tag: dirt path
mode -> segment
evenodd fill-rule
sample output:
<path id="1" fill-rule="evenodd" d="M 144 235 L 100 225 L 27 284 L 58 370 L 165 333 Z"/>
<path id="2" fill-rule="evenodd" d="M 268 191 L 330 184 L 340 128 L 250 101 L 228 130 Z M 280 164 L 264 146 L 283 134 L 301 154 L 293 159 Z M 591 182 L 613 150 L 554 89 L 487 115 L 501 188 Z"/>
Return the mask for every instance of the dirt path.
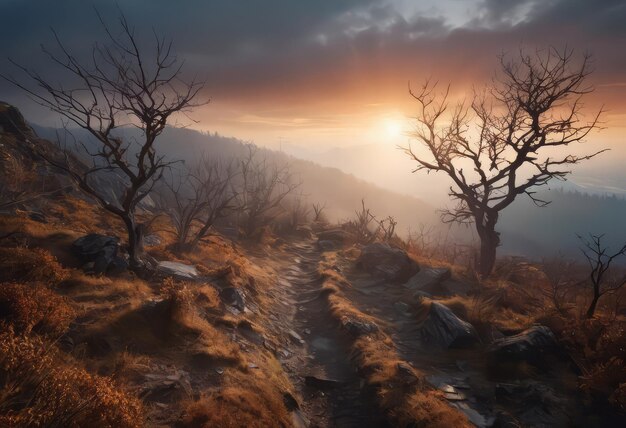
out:
<path id="1" fill-rule="evenodd" d="M 313 241 L 305 241 L 288 245 L 281 257 L 274 259 L 279 278 L 282 294 L 279 298 L 281 308 L 275 315 L 283 327 L 288 342 L 281 351 L 280 359 L 284 369 L 290 376 L 302 399 L 300 406 L 300 421 L 312 427 L 385 427 L 384 420 L 377 410 L 370 391 L 363 387 L 364 383 L 355 370 L 350 360 L 349 340 L 331 318 L 324 298 L 321 294 L 321 281 L 317 269 L 321 255 Z"/>

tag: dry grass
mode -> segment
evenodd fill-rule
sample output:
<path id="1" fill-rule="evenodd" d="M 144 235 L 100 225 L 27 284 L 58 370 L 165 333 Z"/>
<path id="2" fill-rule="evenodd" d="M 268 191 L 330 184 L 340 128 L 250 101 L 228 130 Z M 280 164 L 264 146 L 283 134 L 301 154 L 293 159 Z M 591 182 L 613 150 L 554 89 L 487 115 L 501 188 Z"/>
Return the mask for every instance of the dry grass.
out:
<path id="1" fill-rule="evenodd" d="M 279 394 L 262 385 L 257 384 L 253 387 L 244 388 L 236 387 L 226 387 L 189 404 L 186 410 L 186 415 L 183 421 L 182 427 L 196 427 L 211 428 L 215 427 L 230 428 L 249 427 L 253 428 L 278 427 L 288 427 L 292 426 L 290 418 Z"/>
<path id="2" fill-rule="evenodd" d="M 142 425 L 142 408 L 138 400 L 118 389 L 109 378 L 89 374 L 75 364 L 70 365 L 64 361 L 51 345 L 41 339 L 22 335 L 16 335 L 10 328 L 0 335 L 0 383 L 0 426 L 15 426 L 79 427 L 83 426 L 98 427 L 134 427 Z"/>
<path id="3" fill-rule="evenodd" d="M 50 285 L 56 285 L 69 277 L 69 271 L 61 266 L 53 255 L 48 251 L 38 248 L 30 249 L 32 248 L 17 247 L 19 248 L 0 248 L 0 281 L 18 281 L 23 282 L 34 281 L 43 282 Z"/>
<path id="4" fill-rule="evenodd" d="M 396 351 L 392 339 L 379 329 L 368 333 L 359 334 L 352 343 L 354 358 L 360 372 L 365 375 L 367 384 L 375 389 L 379 406 L 383 412 L 389 416 L 390 422 L 393 426 L 440 427 L 467 427 L 471 426 L 464 415 L 452 407 L 435 391 L 426 384 L 421 373 L 402 361 Z M 347 318 L 365 323 L 379 324 L 376 319 L 359 311 L 348 299 L 343 296 L 341 283 L 348 282 L 344 277 L 340 283 L 334 280 L 338 273 L 328 267 L 337 263 L 337 256 L 332 253 L 326 253 L 320 269 L 324 282 L 322 287 L 325 292 L 331 314 L 339 323 Z M 331 276 L 324 273 L 329 270 L 334 273 Z M 399 365 L 404 366 L 404 372 L 400 372 Z"/>
<path id="5" fill-rule="evenodd" d="M 49 334 L 53 336 L 60 336 L 65 332 L 76 315 L 74 310 L 66 300 L 39 283 L 30 284 L 0 283 L 0 318 L 12 325 L 17 332 L 22 333 L 36 332 L 42 334 Z"/>
<path id="6" fill-rule="evenodd" d="M 94 203 L 87 200 L 69 196 L 65 196 L 57 201 L 48 208 L 46 214 L 54 219 L 58 225 L 71 225 L 72 230 L 84 233 L 100 233 L 110 235 L 124 236 L 125 232 L 125 228 L 121 220 Z"/>

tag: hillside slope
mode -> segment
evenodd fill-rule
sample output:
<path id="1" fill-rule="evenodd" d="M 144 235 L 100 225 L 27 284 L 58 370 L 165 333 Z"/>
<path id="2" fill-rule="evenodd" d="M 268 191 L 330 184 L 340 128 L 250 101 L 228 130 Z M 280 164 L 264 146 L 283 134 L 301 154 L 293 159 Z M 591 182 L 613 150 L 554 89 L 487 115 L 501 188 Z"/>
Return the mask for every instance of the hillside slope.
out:
<path id="1" fill-rule="evenodd" d="M 280 163 L 289 163 L 296 178 L 303 182 L 299 190 L 312 203 L 326 203 L 327 207 L 326 213 L 330 219 L 334 221 L 346 219 L 354 215 L 354 211 L 360 208 L 361 199 L 365 199 L 366 204 L 378 217 L 394 216 L 398 222 L 398 232 L 404 234 L 410 228 L 414 229 L 421 223 L 432 224 L 438 222 L 435 208 L 423 200 L 388 190 L 332 167 L 324 167 L 309 161 L 298 159 L 281 152 L 265 149 L 261 149 L 268 160 Z M 247 151 L 244 141 L 215 134 L 209 134 L 187 129 L 170 127 L 165 130 L 158 142 L 158 150 L 171 160 L 182 160 L 190 166 L 204 155 L 226 159 L 241 156 Z M 33 126 L 40 137 L 53 140 L 57 137 L 55 129 Z M 90 138 L 86 133 L 79 131 L 72 131 L 76 138 L 90 142 Z M 138 136 L 135 129 L 123 129 L 124 136 L 130 138 Z"/>

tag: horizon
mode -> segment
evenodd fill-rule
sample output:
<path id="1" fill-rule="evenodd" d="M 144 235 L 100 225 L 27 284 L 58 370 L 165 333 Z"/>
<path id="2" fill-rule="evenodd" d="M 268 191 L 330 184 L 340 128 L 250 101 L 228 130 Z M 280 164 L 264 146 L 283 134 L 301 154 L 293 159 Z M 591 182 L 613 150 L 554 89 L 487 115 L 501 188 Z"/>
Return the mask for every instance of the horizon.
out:
<path id="1" fill-rule="evenodd" d="M 173 39 L 175 49 L 186 61 L 187 74 L 205 77 L 207 84 L 200 96 L 212 102 L 197 109 L 185 123 L 195 129 L 219 133 L 278 149 L 283 143 L 315 150 L 366 144 L 405 145 L 415 105 L 407 90 L 408 82 L 417 87 L 430 77 L 451 88 L 453 97 L 466 97 L 471 87 L 485 85 L 498 69 L 498 54 L 516 52 L 521 46 L 528 49 L 571 46 L 579 56 L 586 52 L 592 53 L 594 71 L 590 78 L 595 90 L 588 98 L 585 109 L 591 114 L 604 105 L 603 132 L 588 137 L 592 146 L 609 146 L 626 160 L 626 152 L 620 136 L 626 127 L 626 80 L 626 52 L 613 48 L 626 45 L 626 31 L 620 23 L 626 18 L 626 5 L 618 1 L 597 2 L 564 0 L 508 2 L 482 1 L 459 2 L 455 0 L 410 2 L 405 0 L 323 1 L 314 6 L 278 1 L 258 3 L 252 1 L 234 6 L 224 1 L 176 5 L 177 20 L 170 20 L 173 6 L 165 2 L 154 4 L 147 12 L 141 1 L 120 6 L 141 37 L 150 40 L 152 27 Z M 0 29 L 5 44 L 0 48 L 0 58 L 8 68 L 7 57 L 37 70 L 45 59 L 39 51 L 39 44 L 52 45 L 50 27 L 80 55 L 104 34 L 93 7 L 109 22 L 114 22 L 118 11 L 114 2 L 99 0 L 92 6 L 74 0 L 58 4 L 0 1 L 0 15 L 14 18 Z M 34 106 L 5 82 L 0 82 L 0 91 L 7 102 L 19 106 L 32 121 L 50 126 L 59 123 L 55 116 Z M 185 30 L 191 26 L 199 30 L 193 33 Z"/>

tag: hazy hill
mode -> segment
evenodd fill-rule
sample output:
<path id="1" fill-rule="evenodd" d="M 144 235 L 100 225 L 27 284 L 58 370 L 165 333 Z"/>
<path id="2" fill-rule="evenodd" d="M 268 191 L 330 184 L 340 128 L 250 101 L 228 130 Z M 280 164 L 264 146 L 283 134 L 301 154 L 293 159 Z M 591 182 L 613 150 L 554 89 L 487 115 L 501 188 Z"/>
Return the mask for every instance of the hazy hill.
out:
<path id="1" fill-rule="evenodd" d="M 541 197 L 553 202 L 545 208 L 538 208 L 527 198 L 520 198 L 501 215 L 499 228 L 503 243 L 500 254 L 513 254 L 536 258 L 561 253 L 570 256 L 580 257 L 579 244 L 575 234 L 606 233 L 607 242 L 617 245 L 626 241 L 626 202 L 623 198 L 623 171 L 610 162 L 608 168 L 602 171 L 602 179 L 598 178 L 598 172 L 583 164 L 564 182 L 558 182 L 558 188 L 541 190 Z M 378 184 L 383 187 L 405 193 L 427 201 L 437 209 L 448 203 L 446 177 L 442 175 L 421 173 L 411 174 L 414 164 L 407 155 L 392 145 L 373 144 L 331 149 L 323 152 L 315 152 L 289 146 L 287 150 L 323 165 L 338 167 L 345 171 Z M 456 240 L 471 240 L 471 229 L 455 228 Z"/>
<path id="2" fill-rule="evenodd" d="M 302 181 L 301 192 L 308 197 L 310 202 L 326 204 L 326 214 L 333 220 L 343 220 L 353 216 L 356 209 L 360 208 L 361 198 L 365 199 L 367 205 L 375 215 L 382 217 L 393 215 L 398 222 L 397 232 L 405 233 L 409 227 L 415 228 L 421 223 L 432 224 L 438 222 L 435 207 L 415 197 L 390 191 L 335 168 L 321 166 L 310 161 L 298 159 L 284 153 L 270 150 L 262 149 L 264 154 L 270 159 L 279 162 L 290 162 L 294 174 Z M 194 163 L 204 154 L 213 157 L 229 158 L 243 155 L 246 149 L 244 142 L 235 138 L 178 128 L 167 128 L 159 139 L 158 150 L 171 159 L 179 159 L 190 164 Z M 53 140 L 57 138 L 55 129 L 33 126 L 40 137 Z M 122 131 L 128 139 L 137 136 L 137 130 L 128 128 Z M 73 131 L 76 138 L 90 141 L 89 136 L 85 132 Z"/>

